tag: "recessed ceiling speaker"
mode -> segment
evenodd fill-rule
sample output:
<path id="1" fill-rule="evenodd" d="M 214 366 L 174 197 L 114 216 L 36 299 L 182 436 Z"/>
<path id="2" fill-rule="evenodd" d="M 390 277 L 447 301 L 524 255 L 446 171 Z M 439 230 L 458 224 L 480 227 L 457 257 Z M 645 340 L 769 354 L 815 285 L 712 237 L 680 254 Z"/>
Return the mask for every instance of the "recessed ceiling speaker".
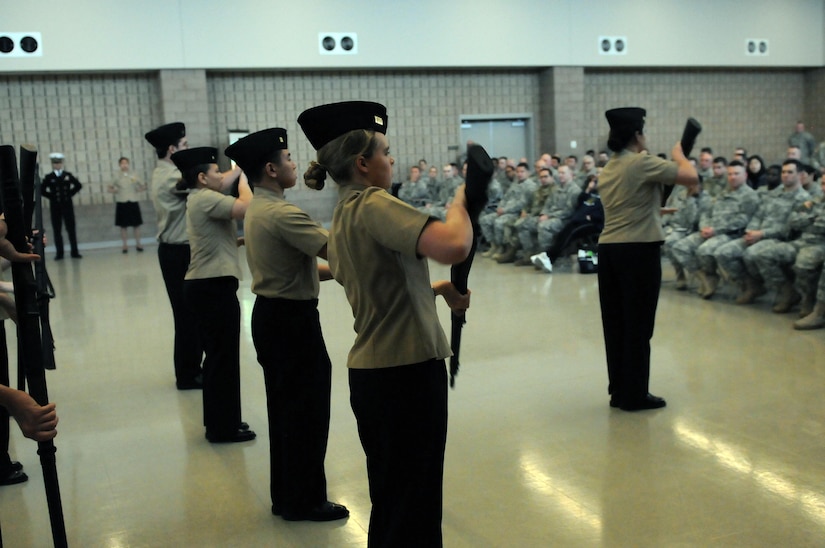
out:
<path id="1" fill-rule="evenodd" d="M 600 55 L 627 55 L 628 47 L 628 40 L 626 36 L 598 36 L 598 51 Z"/>
<path id="2" fill-rule="evenodd" d="M 353 55 L 358 53 L 357 40 L 357 34 L 352 32 L 322 32 L 318 34 L 319 42 L 319 54 L 324 55 Z"/>
<path id="3" fill-rule="evenodd" d="M 43 53 L 41 32 L 6 32 L 0 31 L 0 59 L 14 57 L 18 58 L 23 57 L 42 57 Z"/>

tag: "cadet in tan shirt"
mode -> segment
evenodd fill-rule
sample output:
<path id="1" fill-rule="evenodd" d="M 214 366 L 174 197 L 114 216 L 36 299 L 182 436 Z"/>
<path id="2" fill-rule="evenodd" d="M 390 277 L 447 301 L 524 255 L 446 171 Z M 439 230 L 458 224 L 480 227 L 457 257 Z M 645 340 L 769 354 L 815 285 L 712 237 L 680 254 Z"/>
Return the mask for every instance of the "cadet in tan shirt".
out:
<path id="1" fill-rule="evenodd" d="M 246 179 L 242 177 L 238 186 L 239 198 L 221 193 L 224 178 L 217 166 L 217 150 L 209 146 L 180 151 L 172 155 L 172 160 L 181 172 L 183 178 L 177 189 L 190 188 L 186 209 L 186 227 L 191 249 L 191 257 L 184 283 L 184 301 L 195 316 L 205 353 L 203 373 L 204 422 L 207 440 L 213 443 L 245 442 L 254 439 L 255 435 L 241 419 L 240 370 L 240 307 L 236 292 L 241 274 L 238 260 L 236 220 L 243 218 L 252 196 Z"/>
<path id="2" fill-rule="evenodd" d="M 285 200 L 284 192 L 296 184 L 296 167 L 288 151 L 286 129 L 271 128 L 248 135 L 228 147 L 225 152 L 243 169 L 255 191 L 243 223 L 248 265 L 252 274 L 252 292 L 257 295 L 252 314 L 252 337 L 264 375 L 269 426 L 271 512 L 288 520 L 329 521 L 348 517 L 349 512 L 345 506 L 328 501 L 324 466 L 330 418 L 331 364 L 323 337 L 317 308 L 320 280 L 332 279 L 328 265 L 318 265 L 317 257 L 326 258 L 328 232 L 299 208 Z"/>
<path id="3" fill-rule="evenodd" d="M 685 156 L 678 142 L 670 152 L 675 162 L 640 153 L 645 147 L 644 125 L 646 112 L 640 108 L 620 108 L 607 111 L 606 115 L 610 128 L 608 146 L 614 153 L 599 178 L 599 190 L 605 213 L 605 225 L 599 239 L 599 264 L 598 273 L 600 300 L 608 369 L 610 405 L 628 411 L 665 407 L 666 401 L 649 393 L 650 341 L 652 337 L 661 278 L 661 245 L 664 239 L 660 215 L 662 199 L 662 184 L 679 184 L 690 186 L 698 183 L 697 173 Z"/>
<path id="4" fill-rule="evenodd" d="M 297 120 L 318 154 L 304 177 L 308 185 L 315 188 L 329 174 L 339 185 L 339 201 L 335 209 L 329 239 L 329 261 L 334 278 L 343 285 L 353 311 L 356 338 L 348 360 L 351 400 L 366 458 L 372 505 L 368 543 L 372 546 L 441 546 L 441 527 L 443 466 L 447 421 L 447 378 L 444 360 L 451 353 L 436 313 L 434 293 L 443 295 L 452 309 L 462 313 L 470 303 L 446 280 L 430 285 L 427 257 L 446 264 L 458 264 L 470 254 L 472 231 L 462 184 L 458 189 L 444 221 L 436 220 L 397 199 L 386 191 L 391 186 L 393 162 L 386 137 L 387 111 L 382 104 L 363 102 L 345 102 L 316 107 L 303 112 Z"/>

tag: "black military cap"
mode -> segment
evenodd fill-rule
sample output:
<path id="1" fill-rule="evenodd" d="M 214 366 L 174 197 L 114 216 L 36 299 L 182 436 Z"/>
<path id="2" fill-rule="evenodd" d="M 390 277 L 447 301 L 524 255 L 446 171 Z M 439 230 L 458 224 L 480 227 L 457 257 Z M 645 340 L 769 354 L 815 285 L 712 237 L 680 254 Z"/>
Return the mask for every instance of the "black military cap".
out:
<path id="1" fill-rule="evenodd" d="M 363 129 L 372 130 L 386 135 L 387 125 L 387 111 L 385 106 L 378 103 L 359 101 L 348 101 L 314 107 L 301 113 L 297 121 L 313 147 L 317 150 L 336 138 L 352 130 Z"/>
<path id="2" fill-rule="evenodd" d="M 626 107 L 613 109 L 606 111 L 605 115 L 609 124 L 611 129 L 624 129 L 637 130 L 641 131 L 644 127 L 646 113 L 645 109 L 637 107 Z"/>
<path id="3" fill-rule="evenodd" d="M 217 149 L 213 147 L 197 147 L 176 152 L 172 154 L 171 159 L 175 165 L 181 172 L 194 167 L 205 164 L 217 164 Z"/>
<path id="4" fill-rule="evenodd" d="M 157 149 L 164 149 L 171 145 L 175 145 L 186 135 L 184 123 L 178 122 L 173 122 L 159 127 L 145 134 L 145 138 L 151 145 Z"/>
<path id="5" fill-rule="evenodd" d="M 242 170 L 247 171 L 261 165 L 274 151 L 287 149 L 287 131 L 282 128 L 271 128 L 250 134 L 240 139 L 225 149 L 225 154 L 239 165 Z"/>

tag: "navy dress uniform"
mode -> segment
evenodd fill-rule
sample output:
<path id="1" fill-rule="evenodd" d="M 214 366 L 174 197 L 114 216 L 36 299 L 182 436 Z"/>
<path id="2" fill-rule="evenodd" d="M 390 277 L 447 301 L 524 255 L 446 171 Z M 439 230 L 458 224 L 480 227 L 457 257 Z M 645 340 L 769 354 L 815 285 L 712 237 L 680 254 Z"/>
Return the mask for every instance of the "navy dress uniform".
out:
<path id="1" fill-rule="evenodd" d="M 62 228 L 65 222 L 66 231 L 69 239 L 71 258 L 81 258 L 78 248 L 75 219 L 72 198 L 82 189 L 82 185 L 74 175 L 63 169 L 64 157 L 63 153 L 51 153 L 50 158 L 53 170 L 43 178 L 41 193 L 50 200 L 50 212 L 53 229 L 53 236 L 56 249 L 55 261 L 64 257 L 64 243 L 62 233 Z"/>

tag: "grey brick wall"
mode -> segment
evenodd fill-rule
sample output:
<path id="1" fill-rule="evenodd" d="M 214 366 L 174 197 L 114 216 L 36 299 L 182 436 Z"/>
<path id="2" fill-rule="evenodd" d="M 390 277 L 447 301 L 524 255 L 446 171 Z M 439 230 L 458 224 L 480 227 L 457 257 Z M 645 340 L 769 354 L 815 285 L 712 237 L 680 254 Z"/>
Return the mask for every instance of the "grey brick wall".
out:
<path id="1" fill-rule="evenodd" d="M 686 116 L 696 116 L 705 128 L 699 144 L 712 146 L 715 152 L 729 156 L 736 145 L 743 145 L 772 163 L 783 156 L 786 140 L 797 118 L 805 119 L 817 139 L 825 140 L 825 114 L 820 99 L 825 92 L 825 70 L 709 70 L 643 69 L 605 70 L 560 67 L 541 70 L 404 70 L 361 72 L 335 71 L 209 72 L 198 70 L 94 74 L 0 75 L 0 144 L 37 144 L 43 159 L 42 171 L 49 168 L 46 156 L 55 149 L 66 154 L 66 168 L 76 174 L 85 186 L 76 204 L 80 242 L 118 242 L 120 233 L 113 224 L 113 197 L 105 191 L 120 155 L 131 157 L 134 171 L 147 181 L 157 160 L 142 135 L 159 124 L 179 119 L 187 123 L 191 145 L 227 146 L 228 129 L 256 130 L 279 125 L 289 130 L 290 148 L 301 172 L 314 154 L 294 121 L 302 110 L 321 103 L 354 99 L 378 101 L 388 105 L 391 150 L 396 159 L 396 179 L 403 179 L 409 166 L 423 156 L 434 166 L 455 159 L 460 115 L 532 113 L 536 154 L 545 150 L 568 154 L 570 139 L 578 141 L 577 152 L 605 146 L 607 131 L 603 111 L 616 106 L 639 105 L 648 109 L 648 142 L 652 152 L 667 152 L 680 135 Z M 321 221 L 329 220 L 336 195 L 334 183 L 319 193 L 298 185 L 288 196 Z M 150 201 L 143 201 L 144 237 L 154 235 L 154 215 Z"/>

